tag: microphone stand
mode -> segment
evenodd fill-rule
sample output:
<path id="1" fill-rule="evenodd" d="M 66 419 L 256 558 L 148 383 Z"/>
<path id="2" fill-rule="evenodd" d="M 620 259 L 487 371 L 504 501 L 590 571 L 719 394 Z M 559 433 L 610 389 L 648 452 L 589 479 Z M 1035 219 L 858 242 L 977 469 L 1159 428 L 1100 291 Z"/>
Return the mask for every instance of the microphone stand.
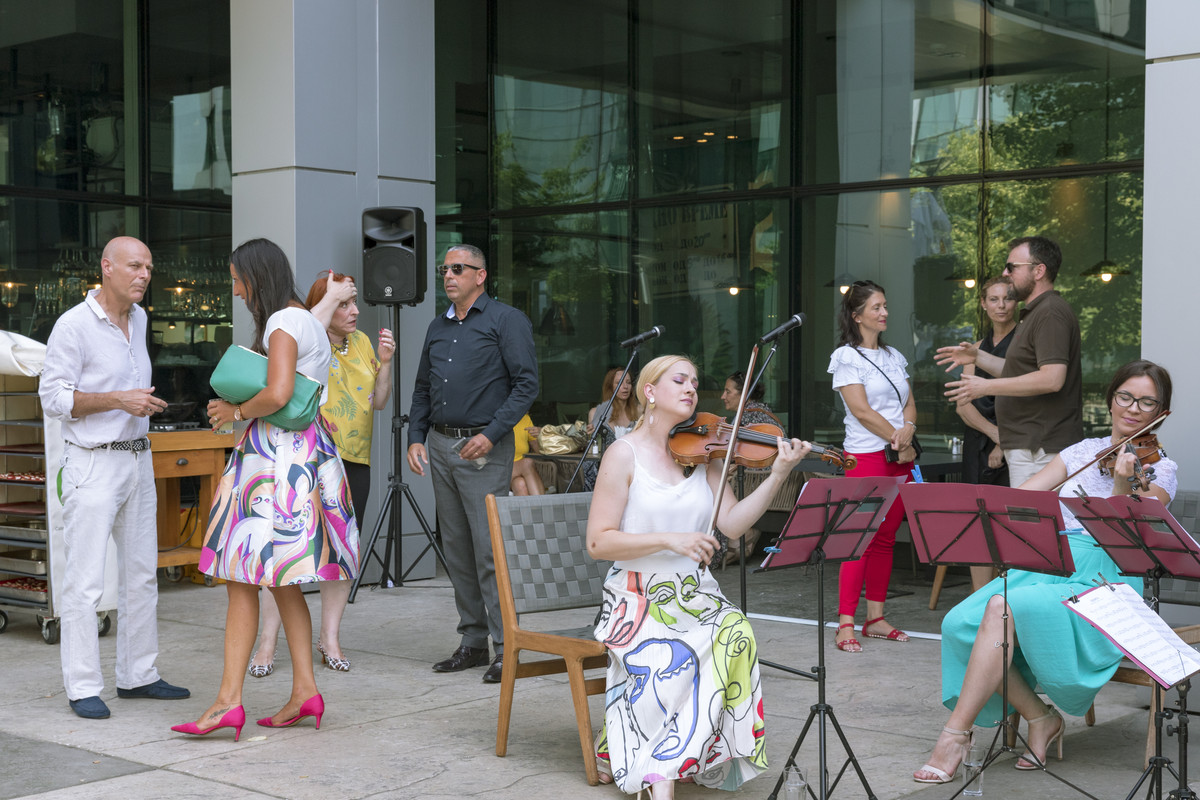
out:
<path id="1" fill-rule="evenodd" d="M 593 430 L 584 447 L 579 460 L 563 493 L 569 493 L 600 431 L 602 424 L 606 424 L 611 412 L 611 406 L 631 367 L 639 352 L 640 344 L 633 346 L 629 359 L 622 373 L 614 385 L 613 394 L 605 404 L 597 408 L 596 414 L 593 418 Z M 604 439 L 600 438 L 601 448 L 600 455 L 603 456 L 604 448 Z"/>
<path id="2" fill-rule="evenodd" d="M 747 603 L 746 552 L 745 535 L 738 539 L 740 580 L 740 600 L 743 613 L 748 613 Z M 764 358 L 761 366 L 751 382 L 748 377 L 749 387 L 746 396 L 750 397 L 762 378 L 778 347 L 778 341 L 774 339 Z M 745 497 L 744 474 L 744 467 L 739 466 L 736 473 L 737 493 L 739 498 Z M 768 665 L 775 667 L 774 663 Z"/>

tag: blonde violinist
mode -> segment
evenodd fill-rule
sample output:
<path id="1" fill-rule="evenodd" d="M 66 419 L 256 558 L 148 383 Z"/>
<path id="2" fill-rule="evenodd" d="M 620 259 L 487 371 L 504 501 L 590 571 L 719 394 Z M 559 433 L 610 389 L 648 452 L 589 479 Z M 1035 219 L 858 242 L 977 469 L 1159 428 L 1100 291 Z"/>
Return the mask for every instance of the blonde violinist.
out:
<path id="1" fill-rule="evenodd" d="M 1053 745 L 1061 760 L 1066 723 L 1058 709 L 1072 715 L 1085 715 L 1099 689 L 1112 677 L 1123 654 L 1102 634 L 1061 604 L 1065 597 L 1091 588 L 1098 572 L 1111 579 L 1119 575 L 1119 569 L 1064 506 L 1062 512 L 1076 573 L 1064 577 L 1014 570 L 1008 571 L 1007 624 L 1001 579 L 992 580 L 949 612 L 942 624 L 942 701 L 952 712 L 926 764 L 912 775 L 920 783 L 946 783 L 954 777 L 962 757 L 962 747 L 972 739 L 972 725 L 991 727 L 1002 715 L 1000 693 L 1004 651 L 994 644 L 1004 639 L 1004 624 L 1013 647 L 1007 690 L 1009 703 L 1028 723 L 1028 751 L 1014 763 L 1018 770 L 1034 770 L 1045 761 Z M 1098 454 L 1138 432 L 1171 407 L 1171 380 L 1167 371 L 1151 361 L 1139 360 L 1120 366 L 1107 389 L 1106 400 L 1112 419 L 1111 436 L 1085 439 L 1060 451 L 1047 466 L 1022 484 L 1020 488 L 1046 491 L 1061 486 L 1059 496 L 1071 496 L 1080 491 L 1100 498 L 1137 492 L 1169 503 L 1176 490 L 1176 463 L 1154 448 L 1153 474 L 1143 469 L 1136 454 L 1119 447 L 1113 459 L 1092 464 Z M 1141 579 L 1122 578 L 1141 594 Z M 1033 687 L 1049 697 L 1051 705 L 1044 703 Z"/>
<path id="2" fill-rule="evenodd" d="M 634 385 L 645 409 L 632 432 L 614 442 L 602 459 L 588 521 L 587 546 L 592 557 L 616 562 L 605 581 L 605 598 L 594 635 L 609 648 L 605 726 L 596 749 L 602 778 L 630 794 L 649 787 L 654 798 L 673 798 L 676 781 L 693 782 L 709 787 L 733 789 L 767 768 L 762 701 L 755 641 L 748 620 L 723 594 L 705 565 L 712 559 L 718 543 L 708 528 L 717 491 L 723 492 L 717 523 L 720 529 L 735 540 L 756 522 L 789 472 L 812 448 L 797 439 L 776 439 L 778 454 L 764 483 L 739 503 L 725 482 L 720 461 L 685 469 L 676 462 L 670 449 L 672 427 L 692 416 L 697 404 L 697 370 L 682 356 L 662 356 L 646 364 Z"/>

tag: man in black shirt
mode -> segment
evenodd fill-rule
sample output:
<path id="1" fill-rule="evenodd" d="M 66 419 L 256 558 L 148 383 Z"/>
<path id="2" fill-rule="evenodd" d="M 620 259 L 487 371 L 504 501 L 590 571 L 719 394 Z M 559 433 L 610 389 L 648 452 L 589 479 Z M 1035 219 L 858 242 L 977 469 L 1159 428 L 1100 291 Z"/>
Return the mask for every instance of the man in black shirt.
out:
<path id="1" fill-rule="evenodd" d="M 454 586 L 461 644 L 451 657 L 432 666 L 436 672 L 454 672 L 487 663 L 489 632 L 496 655 L 483 678 L 484 682 L 499 683 L 502 669 L 503 631 L 484 497 L 490 493 L 502 496 L 508 493 L 514 455 L 513 429 L 530 408 L 538 392 L 538 376 L 531 322 L 523 313 L 488 296 L 485 291 L 487 273 L 484 253 L 472 245 L 456 245 L 446 252 L 443 265 L 437 267 L 452 307 L 431 322 L 425 338 L 411 404 L 408 463 L 415 474 L 424 476 L 426 463 L 430 466 L 449 576 Z"/>

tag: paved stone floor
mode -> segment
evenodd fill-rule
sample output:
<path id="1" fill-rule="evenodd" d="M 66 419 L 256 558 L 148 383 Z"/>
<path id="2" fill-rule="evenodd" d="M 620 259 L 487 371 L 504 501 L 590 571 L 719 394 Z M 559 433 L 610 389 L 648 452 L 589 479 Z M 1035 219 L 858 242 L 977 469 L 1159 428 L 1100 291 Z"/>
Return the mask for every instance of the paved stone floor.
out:
<path id="1" fill-rule="evenodd" d="M 228 730 L 202 739 L 174 734 L 169 725 L 192 719 L 206 707 L 219 681 L 225 590 L 188 583 L 160 586 L 161 674 L 194 692 L 188 701 L 160 702 L 117 699 L 112 679 L 116 630 L 101 640 L 111 719 L 83 721 L 70 712 L 62 689 L 57 648 L 44 645 L 31 613 L 10 607 L 10 625 L 0 636 L 0 798 L 312 798 L 499 798 L 620 797 L 613 787 L 587 787 L 565 679 L 528 679 L 518 684 L 507 758 L 494 756 L 498 687 L 481 683 L 482 668 L 448 676 L 431 672 L 429 664 L 446 656 L 455 646 L 453 593 L 443 576 L 390 589 L 363 590 L 346 614 L 342 643 L 354 669 L 344 674 L 321 669 L 317 678 L 328 707 L 319 732 L 309 722 L 284 731 L 247 727 L 237 744 Z M 951 797 L 953 787 L 915 785 L 910 773 L 922 764 L 947 715 L 940 703 L 939 645 L 935 638 L 916 637 L 906 645 L 866 639 L 863 654 L 849 655 L 834 651 L 827 631 L 827 700 L 878 799 Z M 1064 762 L 1051 761 L 1051 770 L 1100 798 L 1124 798 L 1139 776 L 1146 720 L 1144 702 L 1133 688 L 1113 685 L 1101 692 L 1095 728 L 1070 718 Z M 805 670 L 817 663 L 816 627 L 776 619 L 815 617 L 815 576 L 801 569 L 749 575 L 749 605 L 754 621 L 761 658 Z M 818 693 L 814 682 L 764 667 L 770 773 L 744 785 L 738 797 L 768 797 Z M 965 582 L 952 580 L 937 613 L 927 611 L 929 581 L 899 567 L 888 618 L 914 633 L 937 633 L 940 614 L 965 594 Z M 1083 797 L 1047 774 L 1017 772 L 1008 753 L 985 773 L 985 797 Z M 246 682 L 247 717 L 267 716 L 281 706 L 288 693 L 289 660 L 281 646 L 274 676 Z M 530 623 L 552 629 L 587 624 L 592 611 L 531 616 Z M 805 739 L 796 761 L 814 775 L 819 759 L 816 728 Z M 851 769 L 831 796 L 857 799 L 869 795 Z M 835 774 L 845 761 L 844 750 L 831 729 L 827 765 Z M 737 568 L 719 574 L 731 598 L 738 597 Z M 678 798 L 716 797 L 707 790 L 682 785 Z M 601 720 L 600 698 L 592 698 L 593 724 Z"/>

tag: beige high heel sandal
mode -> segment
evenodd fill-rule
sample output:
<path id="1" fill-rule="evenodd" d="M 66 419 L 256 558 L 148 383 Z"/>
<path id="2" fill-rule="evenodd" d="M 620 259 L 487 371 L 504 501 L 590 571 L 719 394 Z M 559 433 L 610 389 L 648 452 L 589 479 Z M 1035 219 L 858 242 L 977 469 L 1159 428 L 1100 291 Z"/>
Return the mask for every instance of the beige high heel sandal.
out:
<path id="1" fill-rule="evenodd" d="M 1057 732 L 1046 742 L 1046 754 L 1048 755 L 1051 747 L 1057 740 L 1057 757 L 1060 762 L 1063 758 L 1063 740 L 1066 728 L 1066 723 L 1056 708 L 1049 705 L 1047 713 L 1037 718 L 1028 721 L 1030 726 L 1034 723 L 1040 722 L 1052 717 L 1058 719 L 1060 723 Z M 1036 756 L 1027 752 L 1020 757 L 1015 763 L 1015 769 L 1025 771 L 1044 769 L 1044 763 L 1036 763 Z"/>
<path id="2" fill-rule="evenodd" d="M 959 760 L 955 765 L 953 770 L 948 773 L 927 763 L 923 765 L 920 769 L 913 773 L 913 778 L 915 782 L 930 784 L 945 784 L 953 780 L 957 774 L 962 762 L 961 753 Z M 954 736 L 965 736 L 967 740 L 964 746 L 969 746 L 973 741 L 973 730 L 957 730 L 944 727 L 943 731 Z M 917 773 L 925 772 L 933 774 L 936 778 L 918 778 Z"/>

